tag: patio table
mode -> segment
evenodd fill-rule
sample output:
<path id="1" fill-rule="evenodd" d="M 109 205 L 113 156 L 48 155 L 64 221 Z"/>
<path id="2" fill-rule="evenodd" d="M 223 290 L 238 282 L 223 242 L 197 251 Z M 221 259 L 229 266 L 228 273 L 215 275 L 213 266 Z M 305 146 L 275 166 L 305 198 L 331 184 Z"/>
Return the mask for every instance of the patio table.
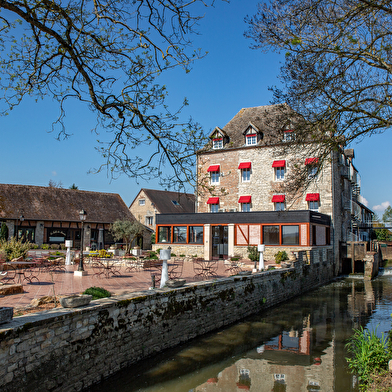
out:
<path id="1" fill-rule="evenodd" d="M 199 258 L 193 260 L 193 267 L 195 274 L 195 278 L 200 278 L 207 279 L 214 276 L 217 276 L 218 262 L 215 260 L 206 260 Z"/>
<path id="2" fill-rule="evenodd" d="M 97 259 L 93 260 L 92 266 L 94 270 L 94 274 L 98 276 L 105 275 L 106 278 L 109 278 L 110 275 L 120 275 L 120 267 L 116 262 L 119 260 L 110 258 L 106 258 L 104 259 Z"/>
<path id="3" fill-rule="evenodd" d="M 33 283 L 33 279 L 39 282 L 38 276 L 39 272 L 38 268 L 36 271 L 33 267 L 38 265 L 40 263 L 33 261 L 17 261 L 13 262 L 6 262 L 5 264 L 11 267 L 14 272 L 17 279 L 14 278 L 15 283 L 23 283 L 26 279 L 29 283 Z"/>

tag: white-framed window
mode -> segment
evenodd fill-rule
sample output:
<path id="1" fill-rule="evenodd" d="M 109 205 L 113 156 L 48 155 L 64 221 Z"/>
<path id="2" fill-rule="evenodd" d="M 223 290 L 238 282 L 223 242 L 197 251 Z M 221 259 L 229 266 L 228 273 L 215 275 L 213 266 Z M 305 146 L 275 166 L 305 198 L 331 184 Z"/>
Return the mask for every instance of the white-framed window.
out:
<path id="1" fill-rule="evenodd" d="M 308 201 L 309 210 L 316 211 L 318 211 L 320 205 L 318 200 L 314 201 Z"/>
<path id="2" fill-rule="evenodd" d="M 220 171 L 211 171 L 210 174 L 210 183 L 213 184 L 219 184 L 220 180 Z"/>
<path id="3" fill-rule="evenodd" d="M 241 176 L 242 182 L 249 182 L 250 180 L 251 169 L 249 168 L 243 168 L 245 169 L 241 169 Z"/>
<path id="4" fill-rule="evenodd" d="M 213 149 L 222 149 L 223 147 L 223 138 L 221 137 L 219 138 L 214 138 L 213 141 Z"/>
<path id="5" fill-rule="evenodd" d="M 152 226 L 154 221 L 154 218 L 151 216 L 146 216 L 146 225 L 148 226 Z"/>
<path id="6" fill-rule="evenodd" d="M 144 206 L 145 204 L 145 199 L 139 199 L 139 206 Z"/>
<path id="7" fill-rule="evenodd" d="M 241 203 L 241 211 L 244 212 L 250 212 L 251 210 L 251 203 Z"/>
<path id="8" fill-rule="evenodd" d="M 308 177 L 309 179 L 317 177 L 318 171 L 318 167 L 315 165 L 309 165 L 308 168 Z"/>
<path id="9" fill-rule="evenodd" d="M 246 135 L 246 144 L 247 146 L 256 145 L 257 143 L 257 135 L 255 132 L 254 134 L 250 134 Z"/>
<path id="10" fill-rule="evenodd" d="M 219 204 L 210 204 L 210 211 L 211 213 L 215 213 L 219 212 Z"/>
<path id="11" fill-rule="evenodd" d="M 285 131 L 284 132 L 283 137 L 283 141 L 286 142 L 294 141 L 295 139 L 295 134 L 293 130 L 287 130 Z"/>
<path id="12" fill-rule="evenodd" d="M 280 181 L 284 180 L 285 174 L 285 167 L 275 167 L 275 179 L 276 181 Z"/>
<path id="13" fill-rule="evenodd" d="M 285 209 L 285 202 L 277 202 L 273 203 L 275 204 L 275 211 L 284 211 Z"/>

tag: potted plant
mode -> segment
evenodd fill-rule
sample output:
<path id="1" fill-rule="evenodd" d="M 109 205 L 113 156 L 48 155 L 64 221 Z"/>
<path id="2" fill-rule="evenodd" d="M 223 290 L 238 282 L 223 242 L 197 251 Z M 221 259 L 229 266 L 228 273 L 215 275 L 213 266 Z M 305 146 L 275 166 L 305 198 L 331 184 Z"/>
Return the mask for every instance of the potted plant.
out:
<path id="1" fill-rule="evenodd" d="M 286 251 L 279 251 L 274 255 L 276 264 L 281 264 L 283 268 L 284 267 L 286 268 L 288 267 L 287 263 L 284 263 L 285 261 L 289 259 L 288 255 L 287 255 Z M 283 263 L 283 266 L 282 264 Z"/>

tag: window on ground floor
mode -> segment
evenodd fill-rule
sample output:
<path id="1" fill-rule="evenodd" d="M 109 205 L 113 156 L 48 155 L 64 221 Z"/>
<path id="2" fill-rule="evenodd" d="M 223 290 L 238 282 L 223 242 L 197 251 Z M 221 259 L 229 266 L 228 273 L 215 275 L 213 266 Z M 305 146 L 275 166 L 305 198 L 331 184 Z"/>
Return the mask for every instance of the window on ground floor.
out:
<path id="1" fill-rule="evenodd" d="M 266 245 L 279 245 L 279 226 L 277 225 L 265 225 L 267 226 L 263 226 L 263 243 Z"/>
<path id="2" fill-rule="evenodd" d="M 195 243 L 202 244 L 203 242 L 203 226 L 189 226 L 189 243 Z"/>
<path id="3" fill-rule="evenodd" d="M 291 225 L 289 226 L 282 226 L 282 244 L 285 245 L 299 245 L 299 226 L 295 225 Z"/>
<path id="4" fill-rule="evenodd" d="M 167 242 L 171 242 L 171 227 L 169 226 L 160 226 L 158 229 L 158 242 L 163 242 L 163 243 Z"/>
<path id="5" fill-rule="evenodd" d="M 174 226 L 173 229 L 173 242 L 176 243 L 186 243 L 187 227 L 185 226 Z"/>

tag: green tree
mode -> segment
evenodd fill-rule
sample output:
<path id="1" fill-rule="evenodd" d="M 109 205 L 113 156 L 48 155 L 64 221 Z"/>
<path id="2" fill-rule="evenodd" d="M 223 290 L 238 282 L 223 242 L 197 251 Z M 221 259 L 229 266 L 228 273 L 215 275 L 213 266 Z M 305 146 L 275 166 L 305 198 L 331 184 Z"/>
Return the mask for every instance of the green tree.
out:
<path id="1" fill-rule="evenodd" d="M 77 190 L 78 188 L 79 187 L 74 184 L 76 183 L 74 183 L 68 188 L 70 189 Z"/>
<path id="2" fill-rule="evenodd" d="M 113 223 L 109 229 L 115 240 L 121 240 L 125 242 L 126 246 L 126 253 L 129 253 L 133 241 L 139 236 L 143 234 L 144 227 L 141 223 L 136 220 L 131 221 L 127 220 L 118 220 Z"/>
<path id="3" fill-rule="evenodd" d="M 390 226 L 392 225 L 392 207 L 390 206 L 388 206 L 384 212 L 383 216 L 382 217 L 383 222 Z"/>
<path id="4" fill-rule="evenodd" d="M 2 223 L 0 231 L 0 241 L 7 240 L 8 240 L 8 236 L 9 234 L 7 225 L 3 222 Z"/>
<path id="5" fill-rule="evenodd" d="M 320 158 L 325 159 L 329 152 L 356 140 L 387 130 L 392 124 L 392 85 L 390 81 L 392 74 L 392 3 L 388 0 L 316 0 L 312 1 L 292 0 L 271 0 L 260 4 L 256 15 L 246 18 L 248 29 L 245 35 L 253 41 L 253 48 L 265 51 L 274 51 L 285 54 L 285 58 L 280 75 L 281 87 L 272 87 L 275 103 L 286 103 L 293 112 L 281 110 L 280 127 L 290 124 L 294 111 L 297 115 L 295 123 L 296 145 L 302 145 L 308 141 L 315 141 L 320 147 Z"/>
<path id="6" fill-rule="evenodd" d="M 158 77 L 165 71 L 181 66 L 188 73 L 194 60 L 203 57 L 204 53 L 192 47 L 191 35 L 196 32 L 196 27 L 204 12 L 203 7 L 213 5 L 215 0 L 140 0 L 136 1 L 120 0 L 69 1 L 51 0 L 26 0 L 22 1 L 0 0 L 0 62 L 1 72 L 0 89 L 7 114 L 27 96 L 38 98 L 50 97 L 59 103 L 60 114 L 53 124 L 52 129 L 60 139 L 71 135 L 65 128 L 66 103 L 70 100 L 76 100 L 90 108 L 96 115 L 96 132 L 104 128 L 104 135 L 111 133 L 108 139 L 98 140 L 98 148 L 105 162 L 96 171 L 107 169 L 112 178 L 124 172 L 132 177 L 147 179 L 155 177 L 170 185 L 174 182 L 192 181 L 194 174 L 194 154 L 204 144 L 203 131 L 199 125 L 192 120 L 181 122 L 178 116 L 180 110 L 169 110 L 165 102 L 167 94 L 165 86 L 159 84 Z M 144 155 L 137 152 L 143 146 L 148 146 L 150 153 Z M 173 169 L 166 177 L 162 175 L 163 166 Z"/>
<path id="7" fill-rule="evenodd" d="M 373 227 L 372 238 L 377 240 L 378 241 L 391 241 L 392 239 L 392 232 L 389 230 L 385 228 L 385 224 L 381 222 L 380 223 L 380 219 L 377 214 L 374 214 L 373 221 Z"/>

